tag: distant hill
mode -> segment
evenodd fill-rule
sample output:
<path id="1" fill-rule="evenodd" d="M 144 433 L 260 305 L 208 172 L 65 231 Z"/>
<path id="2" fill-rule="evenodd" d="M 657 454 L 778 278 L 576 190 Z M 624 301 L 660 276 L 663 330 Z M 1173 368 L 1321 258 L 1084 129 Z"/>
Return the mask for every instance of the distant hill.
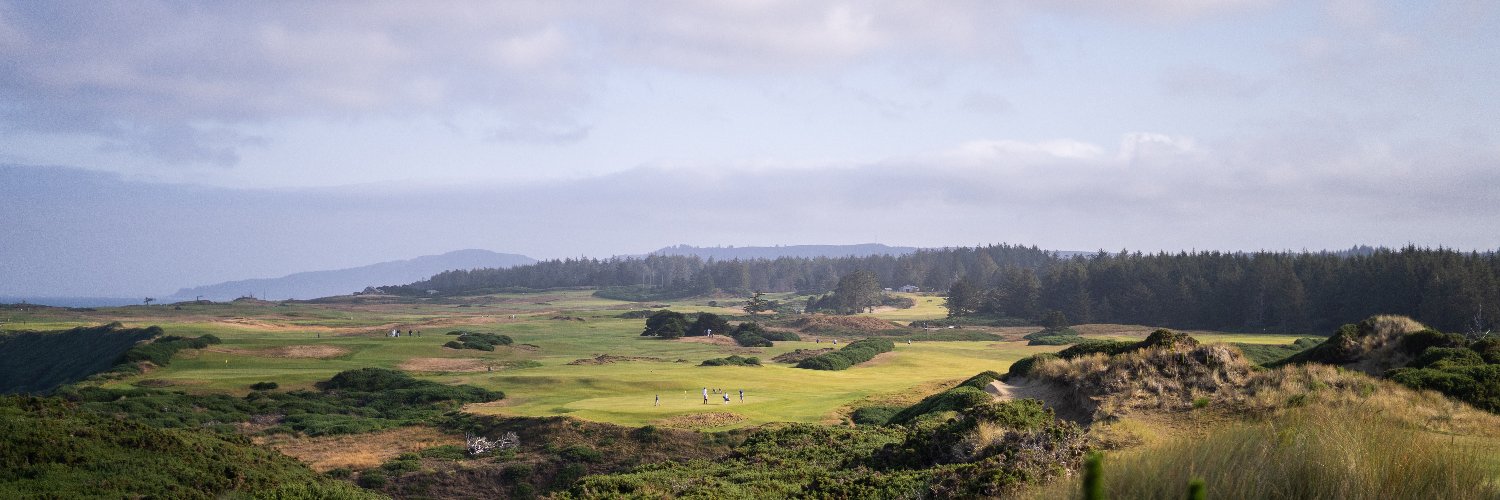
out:
<path id="1" fill-rule="evenodd" d="M 889 255 L 896 256 L 910 254 L 920 249 L 913 247 L 896 247 L 872 243 L 870 244 L 836 245 L 800 245 L 761 247 L 698 247 L 687 245 L 680 245 L 663 248 L 650 254 L 655 255 L 684 256 L 697 256 L 705 259 L 712 258 L 716 260 L 746 259 L 790 257 L 797 258 L 836 257 L 865 257 L 875 255 Z"/>
<path id="2" fill-rule="evenodd" d="M 228 300 L 248 295 L 274 300 L 287 299 L 309 299 L 354 293 L 371 286 L 409 283 L 426 279 L 440 272 L 457 269 L 500 268 L 536 263 L 534 259 L 522 255 L 497 253 L 485 250 L 469 249 L 405 260 L 386 262 L 346 269 L 297 273 L 278 278 L 250 279 L 182 289 L 169 297 L 167 301 L 193 300 L 199 296 L 208 300 Z"/>

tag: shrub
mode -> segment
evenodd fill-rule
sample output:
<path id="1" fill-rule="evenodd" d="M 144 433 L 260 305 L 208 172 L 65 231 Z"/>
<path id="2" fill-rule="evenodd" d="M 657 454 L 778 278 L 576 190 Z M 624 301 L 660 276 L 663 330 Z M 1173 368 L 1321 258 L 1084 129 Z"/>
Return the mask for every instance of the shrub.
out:
<path id="1" fill-rule="evenodd" d="M 1433 347 L 1464 347 L 1467 343 L 1462 335 L 1452 334 L 1444 334 L 1432 329 L 1428 328 L 1404 335 L 1400 338 L 1400 348 L 1409 354 L 1417 355 Z"/>
<path id="2" fill-rule="evenodd" d="M 1486 363 L 1479 353 L 1467 348 L 1455 347 L 1431 347 L 1422 352 L 1418 357 L 1406 366 L 1416 368 L 1426 368 L 1445 369 L 1451 367 L 1481 365 Z"/>
<path id="3" fill-rule="evenodd" d="M 578 462 L 595 463 L 602 460 L 602 453 L 585 445 L 576 444 L 563 449 L 559 454 L 560 457 L 571 462 Z"/>
<path id="4" fill-rule="evenodd" d="M 688 324 L 686 320 L 686 316 L 681 313 L 663 309 L 656 312 L 647 318 L 642 336 L 655 336 L 663 338 L 680 338 L 688 332 Z"/>
<path id="5" fill-rule="evenodd" d="M 958 411 L 973 407 L 994 400 L 993 396 L 983 390 L 966 386 L 959 386 L 931 396 L 895 414 L 889 419 L 889 423 L 898 424 L 908 423 L 924 415 L 946 411 Z"/>
<path id="6" fill-rule="evenodd" d="M 761 366 L 761 360 L 757 357 L 742 357 L 735 354 L 725 358 L 714 358 L 703 361 L 699 366 Z"/>
<path id="7" fill-rule="evenodd" d="M 851 414 L 850 420 L 854 423 L 860 425 L 883 425 L 889 422 L 892 417 L 905 408 L 899 406 L 881 405 L 858 407 Z"/>
<path id="8" fill-rule="evenodd" d="M 1500 338 L 1492 336 L 1481 339 L 1471 344 L 1470 348 L 1481 355 L 1481 357 L 1487 364 L 1500 364 Z"/>
<path id="9" fill-rule="evenodd" d="M 1075 335 L 1053 335 L 1051 336 L 1039 336 L 1030 338 L 1027 345 L 1035 346 L 1036 345 L 1068 345 L 1077 344 L 1086 340 L 1083 337 Z"/>
<path id="10" fill-rule="evenodd" d="M 380 469 L 368 469 L 360 473 L 357 483 L 362 487 L 370 489 L 379 489 L 384 487 L 387 483 L 387 477 L 384 471 Z"/>
<path id="11" fill-rule="evenodd" d="M 1006 374 L 1006 378 L 1017 377 L 1026 377 L 1037 364 L 1046 360 L 1055 359 L 1061 359 L 1058 355 L 1051 353 L 1042 353 L 1023 358 L 1013 363 Z"/>
<path id="12" fill-rule="evenodd" d="M 894 344 L 890 339 L 876 338 L 868 338 L 853 342 L 838 351 L 827 353 L 804 360 L 795 366 L 799 368 L 822 370 L 842 370 L 874 358 L 878 354 L 894 350 Z"/>
<path id="13" fill-rule="evenodd" d="M 279 384 L 275 382 L 267 381 L 269 382 L 259 382 L 255 383 L 250 386 L 251 389 L 259 391 L 272 390 L 279 388 Z"/>
<path id="14" fill-rule="evenodd" d="M 801 339 L 797 333 L 788 331 L 766 331 L 760 334 L 762 337 L 772 341 L 800 341 Z"/>
<path id="15" fill-rule="evenodd" d="M 731 328 L 727 320 L 720 316 L 712 313 L 700 313 L 692 324 L 688 326 L 685 335 L 690 336 L 700 336 L 705 335 L 710 330 L 719 334 L 731 334 Z"/>
<path id="16" fill-rule="evenodd" d="M 1063 359 L 1071 359 L 1091 354 L 1100 353 L 1108 355 L 1114 355 L 1136 348 L 1138 343 L 1134 342 L 1097 339 L 1090 339 L 1069 347 L 1057 353 L 1057 356 Z"/>

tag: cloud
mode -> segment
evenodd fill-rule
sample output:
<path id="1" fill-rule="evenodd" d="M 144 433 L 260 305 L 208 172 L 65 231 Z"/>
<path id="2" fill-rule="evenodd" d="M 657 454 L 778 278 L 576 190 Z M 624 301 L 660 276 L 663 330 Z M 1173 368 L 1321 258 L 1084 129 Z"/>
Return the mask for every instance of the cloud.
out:
<path id="1" fill-rule="evenodd" d="M 1277 4 L 1278 0 L 1027 0 L 1026 3 L 1035 8 L 1046 10 L 1055 10 L 1084 15 L 1103 16 L 1132 20 L 1159 22 L 1179 22 L 1201 18 L 1261 9 Z"/>

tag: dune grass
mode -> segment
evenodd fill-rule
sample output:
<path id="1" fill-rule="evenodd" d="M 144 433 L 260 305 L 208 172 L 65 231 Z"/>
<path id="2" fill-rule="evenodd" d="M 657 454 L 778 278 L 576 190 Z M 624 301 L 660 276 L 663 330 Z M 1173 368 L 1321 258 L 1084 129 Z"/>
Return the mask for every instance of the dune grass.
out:
<path id="1" fill-rule="evenodd" d="M 1108 498 L 1180 498 L 1186 495 L 1188 482 L 1196 477 L 1205 480 L 1208 497 L 1384 499 L 1397 498 L 1500 498 L 1500 472 L 1495 461 L 1493 441 L 1442 434 L 1412 427 L 1394 418 L 1357 406 L 1318 406 L 1295 410 L 1272 420 L 1228 424 L 1201 436 L 1180 436 L 1158 444 L 1107 455 L 1104 468 L 1104 487 Z M 1036 489 L 1035 498 L 1067 498 L 1082 490 L 1080 477 Z"/>

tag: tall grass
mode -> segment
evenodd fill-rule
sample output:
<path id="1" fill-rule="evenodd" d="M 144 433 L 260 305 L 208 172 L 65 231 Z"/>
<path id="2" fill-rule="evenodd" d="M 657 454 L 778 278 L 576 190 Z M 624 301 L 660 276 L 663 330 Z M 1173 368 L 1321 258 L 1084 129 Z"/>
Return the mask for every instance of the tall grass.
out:
<path id="1" fill-rule="evenodd" d="M 1438 498 L 1450 499 L 1500 498 L 1500 470 L 1484 454 L 1495 452 L 1444 434 L 1413 428 L 1390 417 L 1352 406 L 1302 408 L 1268 420 L 1227 425 L 1200 437 L 1184 438 L 1112 456 L 1106 463 L 1104 486 L 1108 496 L 1116 498 L 1181 498 L 1187 493 L 1189 482 L 1199 477 L 1205 482 L 1208 496 L 1223 498 L 1327 498 L 1350 499 Z M 1077 479 L 1050 486 L 1038 492 L 1039 499 L 1076 497 L 1082 486 Z"/>

